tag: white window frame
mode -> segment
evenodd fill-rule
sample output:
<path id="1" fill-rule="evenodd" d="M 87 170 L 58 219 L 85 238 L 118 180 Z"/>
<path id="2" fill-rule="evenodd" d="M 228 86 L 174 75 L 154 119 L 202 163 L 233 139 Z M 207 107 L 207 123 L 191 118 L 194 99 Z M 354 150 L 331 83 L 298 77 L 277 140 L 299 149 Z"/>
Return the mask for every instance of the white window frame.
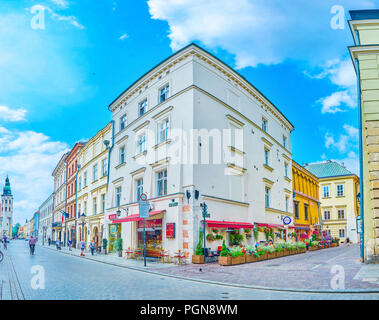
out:
<path id="1" fill-rule="evenodd" d="M 270 188 L 267 186 L 265 186 L 265 208 L 270 208 L 271 202 L 271 188 Z"/>
<path id="2" fill-rule="evenodd" d="M 147 98 L 144 99 L 140 102 L 138 104 L 138 117 L 140 117 L 146 113 L 147 109 Z M 141 112 L 142 108 L 141 108 L 143 105 L 143 110 L 144 110 L 142 114 Z"/>
<path id="3" fill-rule="evenodd" d="M 324 210 L 324 220 L 330 220 L 331 214 L 330 215 L 330 210 Z"/>
<path id="4" fill-rule="evenodd" d="M 270 151 L 269 149 L 265 147 L 264 150 L 264 164 L 268 166 L 270 166 Z"/>
<path id="5" fill-rule="evenodd" d="M 170 84 L 168 83 L 164 84 L 166 85 L 161 86 L 158 90 L 158 104 L 162 103 L 168 99 L 170 95 Z M 162 101 L 162 90 L 165 90 L 164 94 L 164 98 Z"/>
<path id="6" fill-rule="evenodd" d="M 261 128 L 263 131 L 267 133 L 268 129 L 268 120 L 266 118 L 262 117 L 262 123 Z"/>
<path id="7" fill-rule="evenodd" d="M 120 131 L 121 131 L 126 128 L 127 124 L 127 115 L 126 113 L 124 114 L 120 117 L 120 127 L 119 125 Z"/>
<path id="8" fill-rule="evenodd" d="M 170 116 L 165 116 L 157 121 L 157 144 L 164 142 L 168 140 L 170 136 Z M 161 138 L 161 132 L 165 132 L 165 136 L 163 140 Z M 163 123 L 163 130 L 161 130 L 161 126 Z"/>
<path id="9" fill-rule="evenodd" d="M 345 210 L 343 209 L 337 209 L 337 218 L 340 220 L 344 220 L 345 218 Z M 342 216 L 344 217 L 340 218 L 340 214 L 342 211 Z"/>
<path id="10" fill-rule="evenodd" d="M 124 144 L 123 147 L 122 145 L 119 149 L 119 163 L 120 165 L 124 163 L 125 163 L 126 159 L 125 160 L 125 155 L 126 151 L 125 153 L 126 148 Z"/>
<path id="11" fill-rule="evenodd" d="M 98 169 L 98 164 L 94 164 L 96 165 L 93 165 L 93 181 L 95 181 L 99 178 L 97 177 L 98 171 L 97 173 Z"/>
<path id="12" fill-rule="evenodd" d="M 102 175 L 103 177 L 107 175 L 108 167 L 107 169 L 108 164 L 107 160 L 109 159 L 106 158 L 102 160 Z"/>
<path id="13" fill-rule="evenodd" d="M 343 184 L 340 184 L 336 185 L 336 196 L 339 197 L 343 197 L 344 195 L 344 186 Z M 339 194 L 339 187 L 343 188 L 342 189 L 342 193 Z"/>
<path id="14" fill-rule="evenodd" d="M 116 207 L 120 207 L 121 206 L 122 192 L 122 186 L 119 186 L 115 187 L 115 205 Z"/>
<path id="15" fill-rule="evenodd" d="M 329 186 L 323 186 L 323 198 L 329 198 L 330 196 L 330 190 Z M 327 197 L 326 194 L 326 189 L 327 191 Z"/>
<path id="16" fill-rule="evenodd" d="M 137 135 L 137 143 L 136 147 L 137 153 L 136 153 L 137 155 L 142 153 L 146 151 L 146 139 L 147 141 L 146 132 L 144 131 Z"/>
<path id="17" fill-rule="evenodd" d="M 140 201 L 140 197 L 143 192 L 143 177 L 139 177 L 135 179 L 136 195 L 136 200 L 137 202 Z M 142 181 L 142 182 L 140 185 L 139 182 Z"/>
<path id="18" fill-rule="evenodd" d="M 164 196 L 168 194 L 168 172 L 167 168 L 166 168 L 156 172 L 156 193 L 157 197 L 159 197 Z M 162 174 L 164 173 L 162 172 L 166 172 L 165 176 L 164 176 L 160 178 L 159 175 Z M 162 184 L 162 188 L 160 188 L 160 181 Z M 162 193 L 160 193 L 161 190 L 159 189 L 162 189 Z M 164 190 L 165 189 L 167 190 Z"/>

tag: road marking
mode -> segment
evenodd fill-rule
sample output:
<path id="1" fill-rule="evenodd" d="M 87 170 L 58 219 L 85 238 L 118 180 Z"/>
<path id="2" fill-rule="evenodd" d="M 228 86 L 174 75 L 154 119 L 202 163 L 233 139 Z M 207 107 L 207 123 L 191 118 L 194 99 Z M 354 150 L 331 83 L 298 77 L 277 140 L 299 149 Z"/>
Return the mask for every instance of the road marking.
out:
<path id="1" fill-rule="evenodd" d="M 318 264 L 314 266 L 310 269 L 312 270 L 317 268 L 322 265 L 320 264 Z"/>

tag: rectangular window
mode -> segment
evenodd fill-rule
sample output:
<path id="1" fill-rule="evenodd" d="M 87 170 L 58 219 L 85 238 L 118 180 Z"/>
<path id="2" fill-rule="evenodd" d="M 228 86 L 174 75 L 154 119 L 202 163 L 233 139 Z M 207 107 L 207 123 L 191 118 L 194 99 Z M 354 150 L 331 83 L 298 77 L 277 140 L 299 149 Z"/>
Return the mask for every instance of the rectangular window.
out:
<path id="1" fill-rule="evenodd" d="M 304 216 L 305 220 L 308 220 L 308 205 L 304 205 Z"/>
<path id="2" fill-rule="evenodd" d="M 265 149 L 264 150 L 265 164 L 265 165 L 269 166 L 269 152 L 270 154 L 269 150 Z"/>
<path id="3" fill-rule="evenodd" d="M 143 180 L 142 178 L 137 180 L 136 181 L 136 201 L 140 201 L 140 196 L 142 195 L 143 191 Z"/>
<path id="4" fill-rule="evenodd" d="M 143 134 L 138 137 L 137 146 L 137 148 L 138 154 L 143 152 L 146 151 L 146 136 L 147 135 Z"/>
<path id="5" fill-rule="evenodd" d="M 139 103 L 138 108 L 138 115 L 139 117 L 143 115 L 144 113 L 145 115 L 147 104 L 147 99 L 143 100 L 143 101 Z"/>
<path id="6" fill-rule="evenodd" d="M 267 123 L 268 123 L 266 119 L 264 118 L 262 118 L 262 130 L 265 132 L 267 132 Z"/>
<path id="7" fill-rule="evenodd" d="M 84 214 L 87 215 L 87 203 L 88 202 L 84 201 Z"/>
<path id="8" fill-rule="evenodd" d="M 169 86 L 167 83 L 167 85 L 160 89 L 159 92 L 159 103 L 161 103 L 168 99 L 169 91 Z"/>
<path id="9" fill-rule="evenodd" d="M 283 135 L 283 147 L 286 148 L 287 148 L 287 137 Z"/>
<path id="10" fill-rule="evenodd" d="M 105 210 L 105 194 L 101 195 L 101 209 L 104 214 Z"/>
<path id="11" fill-rule="evenodd" d="M 285 177 L 288 177 L 288 163 L 285 163 L 284 165 Z"/>
<path id="12" fill-rule="evenodd" d="M 97 179 L 97 165 L 96 163 L 93 167 L 93 181 L 96 181 Z"/>
<path id="13" fill-rule="evenodd" d="M 165 141 L 168 139 L 169 129 L 169 119 L 167 118 L 160 122 L 159 121 L 158 128 L 158 143 L 160 143 Z"/>
<path id="14" fill-rule="evenodd" d="M 341 209 L 337 211 L 338 215 L 338 219 L 345 219 L 344 211 L 345 210 Z"/>
<path id="15" fill-rule="evenodd" d="M 330 220 L 330 211 L 326 210 L 325 212 L 324 210 L 324 220 Z"/>
<path id="16" fill-rule="evenodd" d="M 323 197 L 325 198 L 329 198 L 330 195 L 329 190 L 329 186 L 324 186 L 323 189 Z"/>
<path id="17" fill-rule="evenodd" d="M 97 197 L 93 198 L 93 214 L 96 215 L 97 213 L 97 198 L 95 198 Z"/>
<path id="18" fill-rule="evenodd" d="M 270 188 L 266 187 L 265 188 L 265 206 L 266 208 L 270 208 Z"/>
<path id="19" fill-rule="evenodd" d="M 84 187 L 88 186 L 87 185 L 87 172 L 88 171 L 84 172 Z"/>
<path id="20" fill-rule="evenodd" d="M 294 211 L 295 219 L 299 219 L 299 204 L 296 200 L 294 203 Z"/>
<path id="21" fill-rule="evenodd" d="M 79 177 L 79 191 L 81 188 L 81 177 Z"/>
<path id="22" fill-rule="evenodd" d="M 162 196 L 167 195 L 167 170 L 165 170 L 158 173 L 157 174 L 157 196 Z"/>
<path id="23" fill-rule="evenodd" d="M 124 129 L 126 126 L 127 119 L 126 114 L 120 117 L 120 131 Z"/>
<path id="24" fill-rule="evenodd" d="M 343 185 L 337 185 L 337 197 L 343 197 L 344 195 L 344 190 Z"/>
<path id="25" fill-rule="evenodd" d="M 121 197 L 122 191 L 121 187 L 117 187 L 116 190 L 116 207 L 119 207 L 121 202 Z"/>
<path id="26" fill-rule="evenodd" d="M 120 148 L 119 152 L 120 164 L 126 163 L 125 162 L 125 146 L 124 146 Z"/>
<path id="27" fill-rule="evenodd" d="M 107 159 L 103 159 L 105 160 L 102 160 L 102 175 L 103 177 L 107 175 L 107 164 L 108 166 L 107 161 Z"/>
<path id="28" fill-rule="evenodd" d="M 339 229 L 339 236 L 340 238 L 344 238 L 345 236 L 345 229 Z"/>

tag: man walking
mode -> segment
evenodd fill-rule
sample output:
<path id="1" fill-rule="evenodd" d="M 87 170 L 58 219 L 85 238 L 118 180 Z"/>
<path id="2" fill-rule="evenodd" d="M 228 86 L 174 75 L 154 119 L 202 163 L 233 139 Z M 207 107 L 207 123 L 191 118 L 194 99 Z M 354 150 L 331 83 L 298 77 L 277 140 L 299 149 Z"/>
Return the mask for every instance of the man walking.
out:
<path id="1" fill-rule="evenodd" d="M 69 251 L 72 251 L 72 239 L 69 239 L 68 243 L 69 245 Z"/>
<path id="2" fill-rule="evenodd" d="M 49 236 L 48 241 L 48 246 L 52 245 L 51 244 L 51 238 Z"/>
<path id="3" fill-rule="evenodd" d="M 96 245 L 96 244 L 93 238 L 91 242 L 90 243 L 90 248 L 92 257 L 94 254 L 95 249 Z"/>

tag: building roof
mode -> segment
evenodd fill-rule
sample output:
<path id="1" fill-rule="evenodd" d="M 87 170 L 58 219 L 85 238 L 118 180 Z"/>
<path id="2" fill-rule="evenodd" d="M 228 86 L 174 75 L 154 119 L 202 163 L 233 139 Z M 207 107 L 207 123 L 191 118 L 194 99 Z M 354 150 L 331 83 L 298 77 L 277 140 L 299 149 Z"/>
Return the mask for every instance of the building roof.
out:
<path id="1" fill-rule="evenodd" d="M 321 162 L 306 164 L 304 165 L 305 169 L 306 169 L 319 178 L 335 177 L 339 176 L 354 175 L 341 164 L 335 161 L 328 160 L 326 161 Z"/>
<path id="2" fill-rule="evenodd" d="M 352 20 L 364 20 L 379 19 L 379 10 L 375 9 L 376 10 L 353 10 L 349 11 L 350 15 Z"/>
<path id="3" fill-rule="evenodd" d="M 242 79 L 248 83 L 254 90 L 266 100 L 267 100 L 268 104 L 271 104 L 292 128 L 290 131 L 293 131 L 294 126 L 288 119 L 279 109 L 276 105 L 275 105 L 260 91 L 243 76 L 226 63 L 202 47 L 197 44 L 192 42 L 186 46 L 174 53 L 170 56 L 159 63 L 144 74 L 135 81 L 130 85 L 116 98 L 109 104 L 108 108 L 111 112 L 111 106 L 115 104 L 121 97 L 149 74 L 162 65 L 167 62 L 174 57 L 178 56 L 184 52 L 188 49 L 192 47 L 196 48 L 206 54 L 215 59 L 222 64 L 228 68 Z"/>

